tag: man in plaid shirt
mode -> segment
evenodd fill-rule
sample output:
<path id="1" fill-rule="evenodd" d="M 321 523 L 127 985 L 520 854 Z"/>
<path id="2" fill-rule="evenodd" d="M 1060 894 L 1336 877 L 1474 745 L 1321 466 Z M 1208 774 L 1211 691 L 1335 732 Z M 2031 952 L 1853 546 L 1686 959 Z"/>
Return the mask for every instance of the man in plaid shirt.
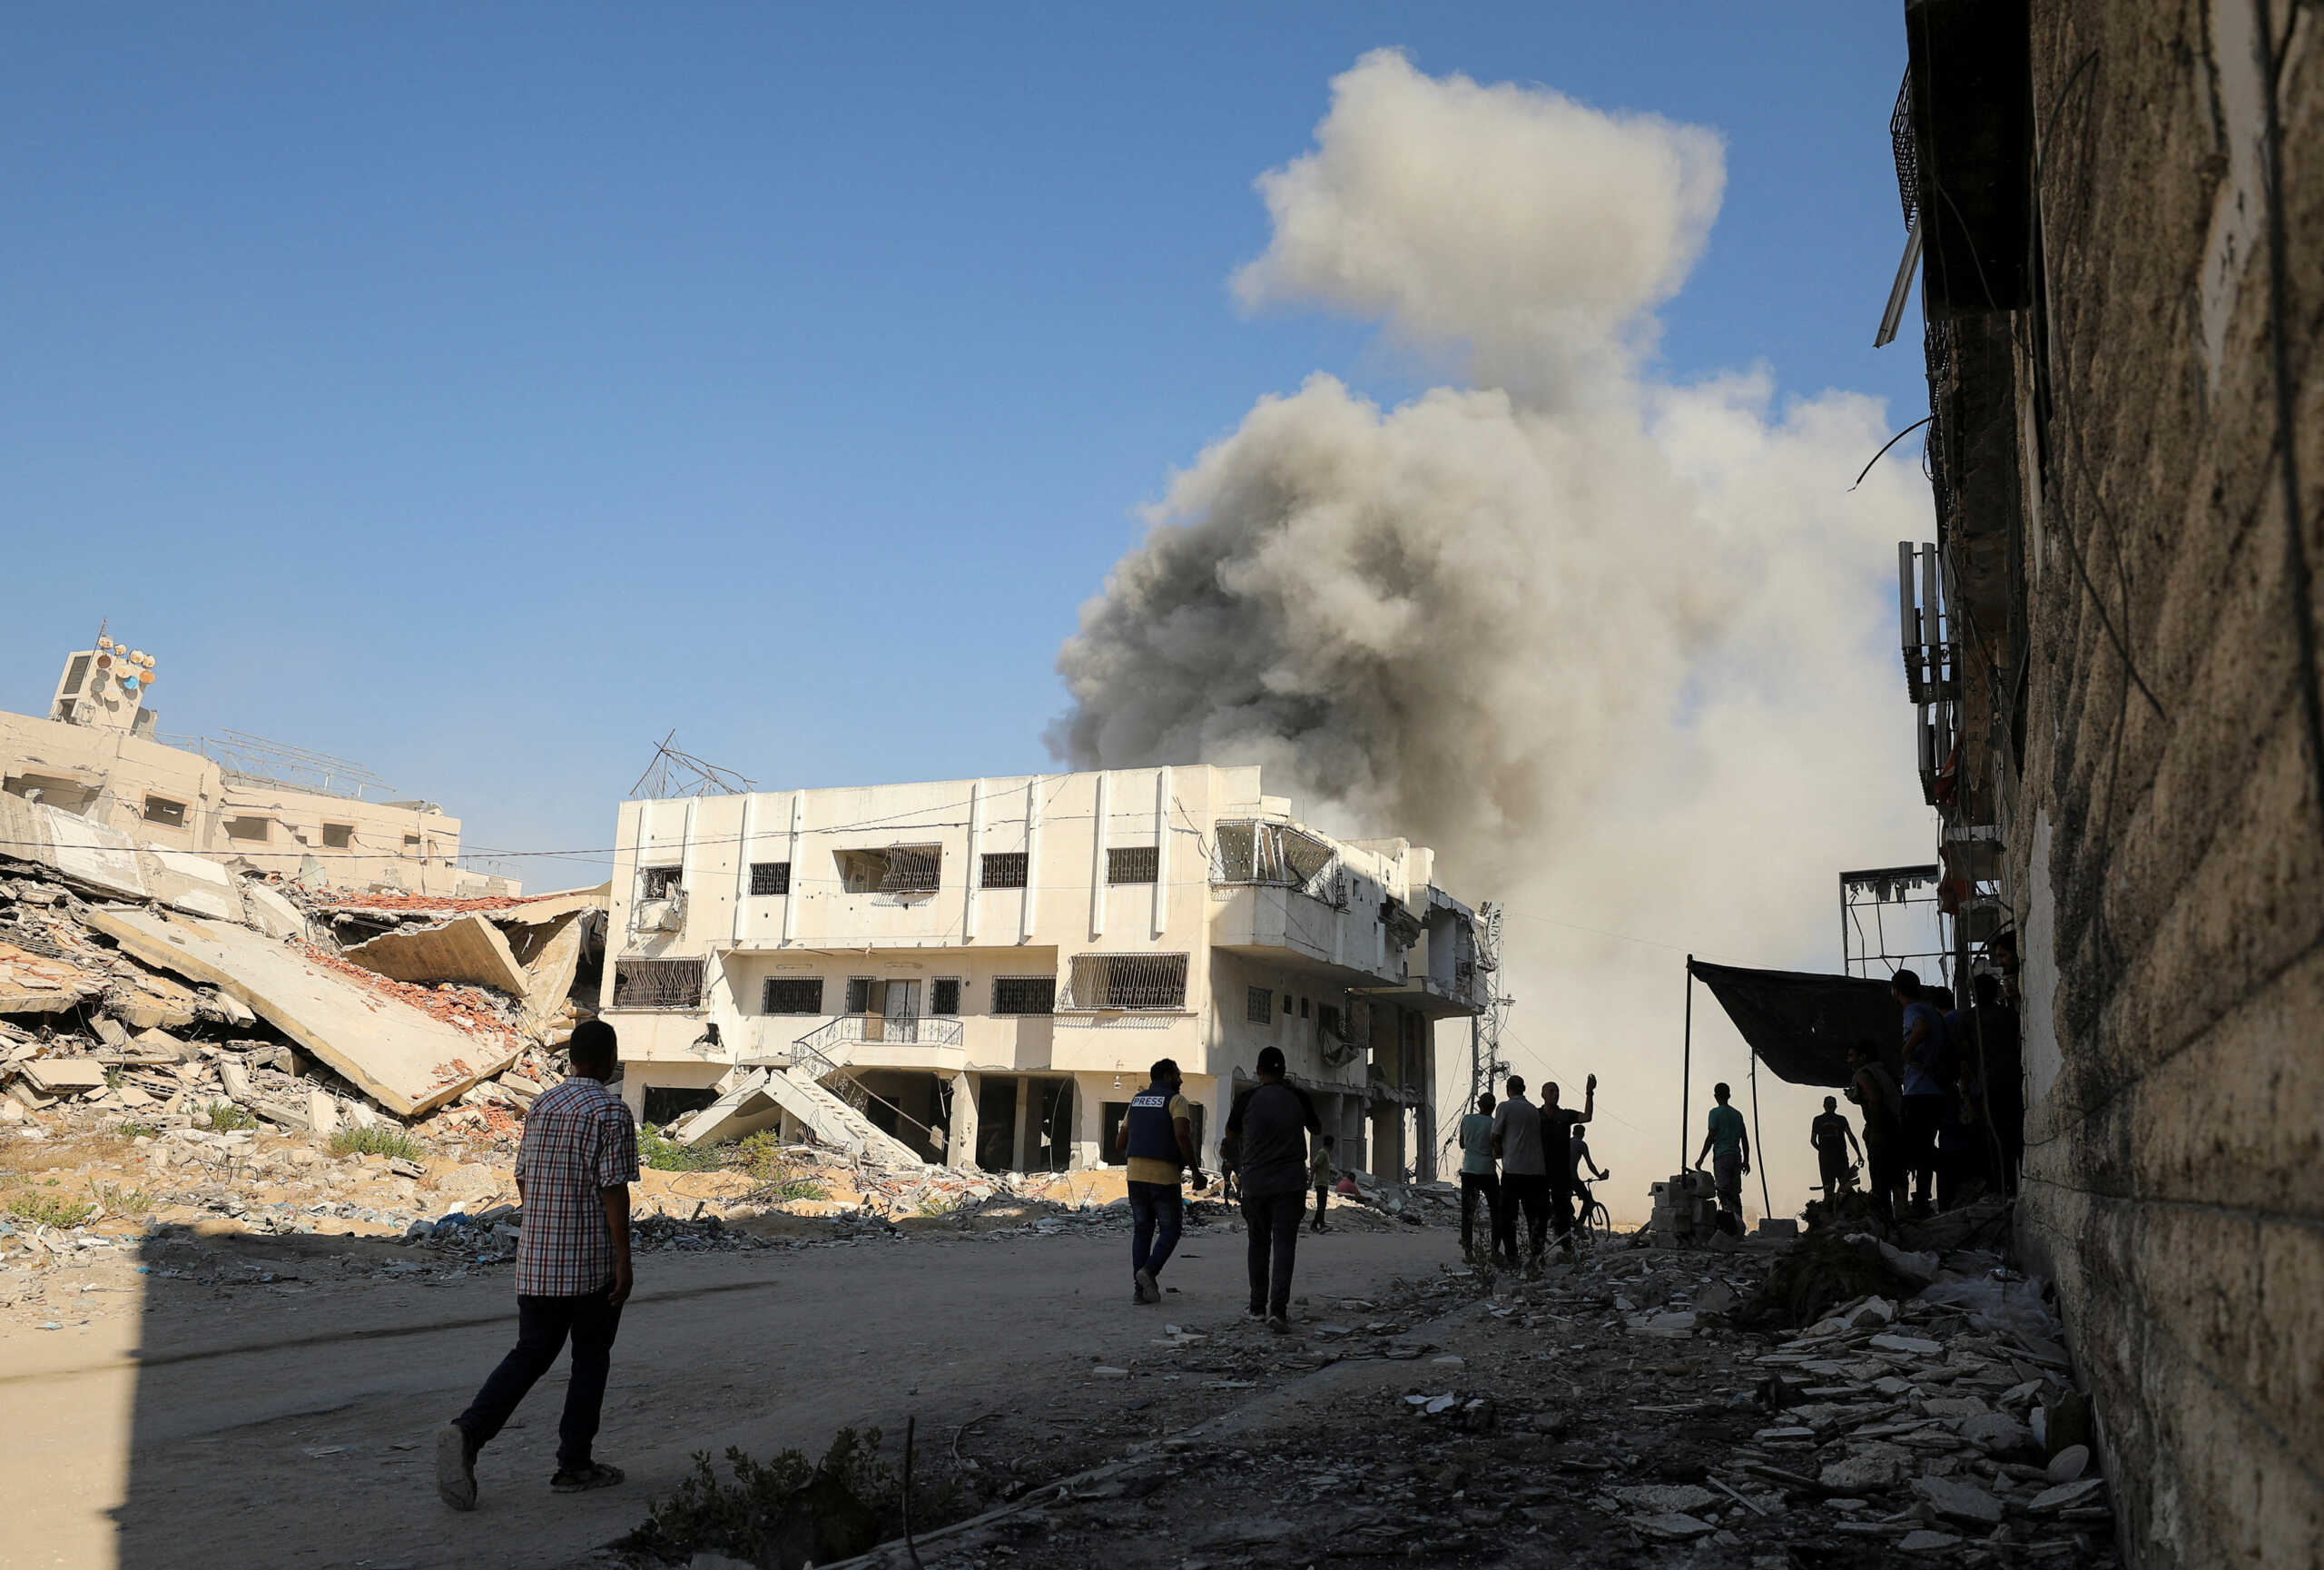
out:
<path id="1" fill-rule="evenodd" d="M 574 1493 L 620 1484 L 624 1472 L 594 1460 L 591 1454 L 621 1310 L 632 1289 L 628 1185 L 639 1178 L 635 1123 L 625 1103 L 605 1086 L 617 1062 L 616 1034 L 609 1024 L 591 1019 L 576 1027 L 568 1045 L 572 1076 L 537 1099 L 527 1115 L 516 1174 L 523 1216 L 517 1258 L 518 1342 L 490 1375 L 467 1411 L 439 1430 L 437 1451 L 438 1493 L 453 1509 L 473 1510 L 477 1498 L 474 1457 L 499 1430 L 571 1336 L 571 1369 L 552 1488 Z"/>

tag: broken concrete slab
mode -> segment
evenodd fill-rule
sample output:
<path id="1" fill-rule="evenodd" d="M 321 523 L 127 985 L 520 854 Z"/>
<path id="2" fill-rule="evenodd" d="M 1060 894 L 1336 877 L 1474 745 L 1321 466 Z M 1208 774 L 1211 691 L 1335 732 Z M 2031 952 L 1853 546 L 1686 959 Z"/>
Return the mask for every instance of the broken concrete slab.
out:
<path id="1" fill-rule="evenodd" d="M 0 1014 L 59 1012 L 74 1007 L 103 992 L 103 980 L 66 960 L 42 954 L 9 943 L 0 942 Z"/>
<path id="2" fill-rule="evenodd" d="M 2038 1459 L 2039 1446 L 2029 1427 L 2005 1413 L 1989 1412 L 1964 1418 L 1958 1429 L 1960 1436 L 1989 1457 Z"/>
<path id="3" fill-rule="evenodd" d="M 153 901 L 193 914 L 236 921 L 244 919 L 241 899 L 233 876 L 215 862 L 187 853 L 150 845 L 61 808 L 0 792 L 0 843 L 7 843 L 11 858 L 44 866 L 69 884 L 99 895 Z"/>
<path id="4" fill-rule="evenodd" d="M 217 987 L 245 1003 L 389 1111 L 408 1119 L 442 1104 L 515 1061 L 522 1042 L 515 1033 L 464 1029 L 317 963 L 292 947 L 248 928 L 139 911 L 101 907 L 89 911 L 85 923 L 140 961 Z"/>
<path id="5" fill-rule="evenodd" d="M 510 946 L 526 968 L 525 1008 L 522 1024 L 528 1033 L 541 1037 L 569 996 L 586 937 L 587 926 L 584 913 L 571 913 L 547 925 L 520 929 L 517 942 Z"/>
<path id="6" fill-rule="evenodd" d="M 249 920 L 271 938 L 309 937 L 309 926 L 303 913 L 287 898 L 267 884 L 253 880 L 245 883 L 242 890 Z"/>
<path id="7" fill-rule="evenodd" d="M 2052 1512 L 2094 1501 L 2106 1486 L 2102 1477 L 2086 1477 L 2082 1479 L 2053 1486 L 2039 1493 L 2027 1505 L 2028 1511 L 2036 1514 Z"/>
<path id="8" fill-rule="evenodd" d="M 16 1071 L 36 1092 L 50 1096 L 78 1093 L 104 1088 L 104 1064 L 93 1058 L 31 1059 L 17 1065 Z"/>
<path id="9" fill-rule="evenodd" d="M 2000 1524 L 2005 1511 L 2001 1500 L 1984 1490 L 1955 1477 L 1925 1476 L 1913 1480 L 1913 1492 L 1930 1505 L 1941 1517 L 1988 1526 Z"/>
<path id="10" fill-rule="evenodd" d="M 1686 1541 L 1710 1534 L 1717 1529 L 1715 1525 L 1683 1513 L 1668 1512 L 1626 1517 L 1627 1524 L 1644 1536 L 1660 1541 Z"/>
<path id="11" fill-rule="evenodd" d="M 1721 1496 L 1699 1485 L 1643 1485 L 1613 1488 L 1611 1492 L 1618 1500 L 1633 1509 L 1653 1514 L 1689 1513 L 1718 1506 L 1724 1502 Z"/>
<path id="12" fill-rule="evenodd" d="M 414 982 L 458 982 L 490 987 L 521 999 L 527 995 L 528 977 L 497 927 L 479 914 L 466 914 L 435 926 L 400 929 L 343 949 L 342 958 L 390 979 Z"/>

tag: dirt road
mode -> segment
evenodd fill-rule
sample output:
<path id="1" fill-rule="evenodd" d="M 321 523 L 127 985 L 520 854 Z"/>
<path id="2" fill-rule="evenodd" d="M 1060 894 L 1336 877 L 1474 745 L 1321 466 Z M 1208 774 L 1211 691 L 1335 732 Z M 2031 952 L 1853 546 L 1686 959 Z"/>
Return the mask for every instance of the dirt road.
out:
<path id="1" fill-rule="evenodd" d="M 938 1444 L 969 1418 L 1005 1407 L 1024 1425 L 1054 1412 L 1084 1445 L 1157 1428 L 1241 1397 L 1189 1383 L 1150 1417 L 1088 1369 L 1154 1363 L 1163 1324 L 1208 1325 L 1240 1314 L 1243 1238 L 1218 1228 L 1190 1233 L 1168 1275 L 1177 1293 L 1160 1308 L 1128 1305 L 1122 1235 L 864 1243 L 841 1248 L 645 1259 L 622 1332 L 598 1453 L 629 1469 L 625 1488 L 572 1498 L 547 1492 L 563 1370 L 550 1376 L 479 1466 L 483 1500 L 475 1516 L 453 1516 L 432 1496 L 428 1441 L 434 1427 L 458 1409 L 514 1336 L 514 1305 L 505 1269 L 446 1284 L 330 1279 L 345 1241 L 251 1237 L 204 1245 L 237 1253 L 247 1282 L 227 1296 L 140 1275 L 135 1306 L 51 1332 L 13 1323 L 0 1338 L 0 1567 L 333 1566 L 555 1566 L 624 1533 L 688 1469 L 691 1452 L 820 1450 L 843 1425 L 900 1429 L 908 1412 Z M 1300 1288 L 1320 1297 L 1358 1297 L 1396 1275 L 1424 1275 L 1458 1257 L 1449 1231 L 1338 1234 L 1302 1244 Z M 1085 1420 L 1108 1403 L 1126 1407 L 1120 1426 Z"/>

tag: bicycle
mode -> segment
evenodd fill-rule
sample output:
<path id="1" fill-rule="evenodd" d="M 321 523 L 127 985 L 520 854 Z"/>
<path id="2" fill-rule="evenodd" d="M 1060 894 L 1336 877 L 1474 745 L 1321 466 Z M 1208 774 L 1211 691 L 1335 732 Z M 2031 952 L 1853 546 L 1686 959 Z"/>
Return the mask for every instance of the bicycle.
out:
<path id="1" fill-rule="evenodd" d="M 1604 1204 L 1595 1200 L 1590 1181 L 1578 1180 L 1575 1184 L 1578 1213 L 1576 1228 L 1580 1241 L 1585 1244 L 1594 1244 L 1612 1236 L 1610 1215 Z M 1598 1181 L 1610 1180 L 1612 1174 L 1607 1170 Z"/>

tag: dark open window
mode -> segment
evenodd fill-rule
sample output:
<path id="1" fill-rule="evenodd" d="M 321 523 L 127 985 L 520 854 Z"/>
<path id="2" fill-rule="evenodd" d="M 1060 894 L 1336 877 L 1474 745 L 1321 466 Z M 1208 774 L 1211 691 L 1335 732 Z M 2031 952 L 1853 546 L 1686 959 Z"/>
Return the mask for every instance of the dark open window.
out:
<path id="1" fill-rule="evenodd" d="M 1270 989 L 1254 986 L 1246 989 L 1246 1022 L 1267 1024 L 1271 1022 L 1273 995 Z"/>
<path id="2" fill-rule="evenodd" d="M 145 821 L 163 825 L 182 828 L 185 824 L 186 807 L 184 804 L 149 795 L 144 799 L 143 816 Z"/>
<path id="3" fill-rule="evenodd" d="M 646 867 L 643 873 L 642 899 L 649 901 L 669 898 L 681 889 L 683 869 L 679 865 Z"/>
<path id="4" fill-rule="evenodd" d="M 1158 846 L 1110 847 L 1108 852 L 1108 881 L 1113 884 L 1154 884 L 1158 876 Z"/>
<path id="5" fill-rule="evenodd" d="M 886 847 L 882 849 L 848 850 L 836 853 L 843 889 L 848 892 L 908 894 L 933 893 L 940 886 L 941 847 L 938 844 Z"/>
<path id="6" fill-rule="evenodd" d="M 821 977 L 804 978 L 772 977 L 763 982 L 762 1012 L 768 1014 L 821 1014 L 823 982 Z"/>
<path id="7" fill-rule="evenodd" d="M 981 875 L 980 887 L 990 889 L 1027 887 L 1029 857 L 1026 852 L 987 854 L 981 857 Z"/>
<path id="8" fill-rule="evenodd" d="M 350 848 L 353 836 L 353 824 L 326 823 L 321 825 L 323 844 L 327 848 L 342 849 Z"/>
<path id="9" fill-rule="evenodd" d="M 791 864 L 787 862 L 763 862 L 751 864 L 750 894 L 754 896 L 783 895 L 790 892 Z"/>
<path id="10" fill-rule="evenodd" d="M 1055 1012 L 1056 982 L 1053 976 L 999 977 L 994 980 L 992 1013 L 999 1015 L 1028 1015 L 1049 1014 Z"/>
<path id="11" fill-rule="evenodd" d="M 229 839 L 255 843 L 266 843 L 271 840 L 271 820 L 260 816 L 238 816 L 225 820 L 224 828 Z"/>
<path id="12" fill-rule="evenodd" d="M 960 1012 L 962 983 L 959 977 L 935 978 L 931 984 L 931 1015 L 953 1016 Z"/>

